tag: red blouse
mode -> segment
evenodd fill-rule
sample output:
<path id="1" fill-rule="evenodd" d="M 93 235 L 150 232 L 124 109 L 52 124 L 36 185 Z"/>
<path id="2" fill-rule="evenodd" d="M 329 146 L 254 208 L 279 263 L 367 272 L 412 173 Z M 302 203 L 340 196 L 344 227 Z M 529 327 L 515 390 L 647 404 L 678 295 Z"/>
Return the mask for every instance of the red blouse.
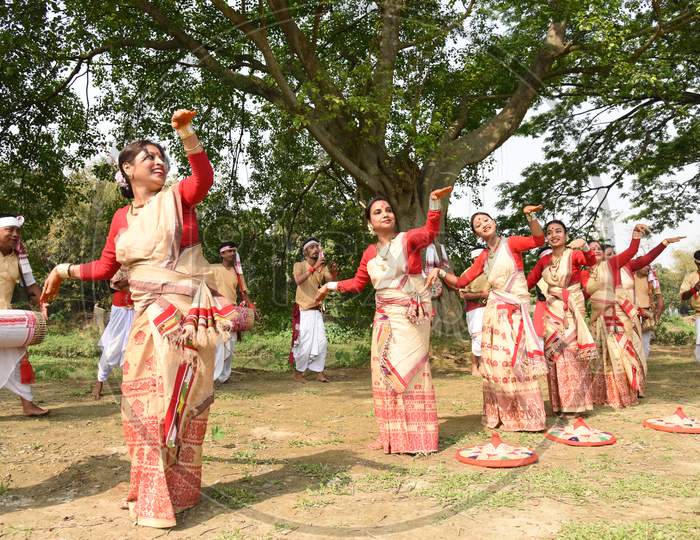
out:
<path id="1" fill-rule="evenodd" d="M 569 283 L 570 285 L 582 282 L 580 276 L 582 270 L 581 266 L 593 266 L 596 262 L 595 256 L 591 250 L 587 251 L 574 250 L 572 257 L 572 274 Z M 550 253 L 540 258 L 536 264 L 528 274 L 527 279 L 528 289 L 533 288 L 539 281 L 545 268 L 551 264 L 552 254 Z"/>
<path id="2" fill-rule="evenodd" d="M 183 215 L 183 232 L 180 247 L 183 248 L 199 243 L 199 237 L 195 206 L 204 199 L 213 184 L 214 174 L 212 166 L 205 151 L 187 156 L 193 174 L 179 182 L 177 186 L 181 195 Z M 115 240 L 118 233 L 127 228 L 127 214 L 129 210 L 129 204 L 117 210 L 114 214 L 102 253 L 99 259 L 79 266 L 80 280 L 108 280 L 120 269 L 120 264 L 116 259 Z"/>
<path id="3" fill-rule="evenodd" d="M 663 252 L 666 247 L 666 245 L 662 242 L 651 250 L 646 254 L 642 256 L 636 258 L 630 261 L 626 266 L 630 271 L 632 273 L 650 264 Z"/>
<path id="4" fill-rule="evenodd" d="M 628 248 L 624 251 L 612 257 L 606 261 L 609 266 L 613 276 L 613 282 L 615 288 L 621 286 L 621 279 L 620 272 L 621 268 L 628 264 L 637 251 L 641 240 L 633 237 Z M 580 275 L 582 286 L 587 287 L 588 280 L 590 276 L 590 272 L 587 270 L 582 270 Z"/>
<path id="5" fill-rule="evenodd" d="M 544 234 L 540 236 L 512 236 L 507 238 L 508 246 L 513 256 L 517 269 L 523 271 L 523 266 L 521 252 L 536 248 L 543 245 L 545 240 Z M 484 267 L 491 249 L 487 247 L 480 254 L 469 268 L 464 271 L 457 281 L 456 287 L 461 288 L 465 287 L 478 276 L 483 273 Z"/>
<path id="6" fill-rule="evenodd" d="M 408 274 L 413 275 L 422 273 L 421 249 L 427 247 L 438 235 L 440 228 L 441 210 L 430 210 L 427 215 L 426 224 L 422 227 L 406 231 L 405 235 L 408 257 Z M 367 263 L 376 256 L 376 244 L 371 244 L 366 249 L 363 254 L 354 278 L 338 281 L 337 290 L 346 293 L 359 293 L 371 281 L 367 268 Z"/>
<path id="7" fill-rule="evenodd" d="M 128 289 L 124 290 L 114 291 L 112 294 L 112 306 L 121 307 L 133 307 L 133 302 L 130 293 Z"/>

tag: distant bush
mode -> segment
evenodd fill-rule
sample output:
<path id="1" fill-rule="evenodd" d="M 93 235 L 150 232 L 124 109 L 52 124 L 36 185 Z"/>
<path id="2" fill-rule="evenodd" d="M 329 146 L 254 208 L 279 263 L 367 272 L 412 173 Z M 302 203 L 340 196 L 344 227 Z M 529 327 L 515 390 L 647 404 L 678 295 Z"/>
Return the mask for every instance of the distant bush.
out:
<path id="1" fill-rule="evenodd" d="M 332 367 L 351 368 L 360 367 L 369 364 L 371 357 L 371 348 L 369 344 L 358 344 L 351 351 L 341 350 L 335 351 L 335 360 Z"/>
<path id="2" fill-rule="evenodd" d="M 694 344 L 695 336 L 695 328 L 687 322 L 682 317 L 664 315 L 659 323 L 654 330 L 654 341 L 659 344 L 680 346 L 685 345 L 690 345 Z"/>

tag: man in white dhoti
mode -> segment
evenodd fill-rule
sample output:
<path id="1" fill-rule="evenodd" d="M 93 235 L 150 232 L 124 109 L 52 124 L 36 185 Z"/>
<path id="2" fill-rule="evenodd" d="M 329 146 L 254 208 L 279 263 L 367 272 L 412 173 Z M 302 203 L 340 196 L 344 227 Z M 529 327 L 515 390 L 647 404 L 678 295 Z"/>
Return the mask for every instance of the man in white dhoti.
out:
<path id="1" fill-rule="evenodd" d="M 26 253 L 20 240 L 20 229 L 25 220 L 22 216 L 0 215 L 0 309 L 7 310 L 11 309 L 11 302 L 14 289 L 16 284 L 21 282 L 27 292 L 31 303 L 38 307 L 41 291 L 35 281 Z M 26 347 L 3 348 L 0 342 L 0 388 L 4 388 L 19 396 L 24 414 L 28 416 L 41 416 L 46 414 L 50 411 L 38 407 L 33 401 L 33 396 L 30 384 L 34 381 L 34 374 L 29 361 Z"/>
<path id="2" fill-rule="evenodd" d="M 696 266 L 696 270 L 687 274 L 682 283 L 680 289 L 681 301 L 688 301 L 695 314 L 696 339 L 695 342 L 695 360 L 700 363 L 700 249 L 694 253 L 694 259 Z"/>
<path id="3" fill-rule="evenodd" d="M 489 285 L 485 275 L 482 274 L 473 281 L 464 289 L 460 291 L 460 295 L 465 301 L 465 308 L 466 320 L 471 341 L 472 362 L 471 369 L 472 375 L 476 376 L 480 375 L 479 368 L 481 360 L 481 338 L 484 312 L 489 292 Z M 483 250 L 483 248 L 472 250 L 471 255 L 472 260 L 476 260 Z"/>
<path id="4" fill-rule="evenodd" d="M 110 286 L 113 291 L 109 321 L 98 343 L 98 347 L 101 351 L 101 356 L 98 364 L 97 379 L 93 392 L 93 396 L 96 400 L 101 398 L 103 386 L 113 369 L 118 366 L 122 368 L 124 361 L 124 354 L 134 317 L 134 307 L 128 285 L 128 276 L 125 271 L 121 270 L 111 279 Z"/>
<path id="5" fill-rule="evenodd" d="M 219 247 L 219 252 L 221 259 L 221 264 L 212 264 L 211 268 L 216 284 L 216 290 L 232 304 L 236 304 L 238 300 L 238 291 L 243 301 L 250 307 L 254 307 L 248 295 L 247 287 L 243 273 L 241 261 L 237 246 L 234 242 L 224 242 Z M 231 338 L 217 345 L 215 357 L 214 380 L 220 383 L 224 383 L 229 380 L 231 373 L 233 356 L 238 338 L 238 334 L 231 332 Z"/>
<path id="6" fill-rule="evenodd" d="M 293 312 L 293 342 L 291 354 L 294 362 L 294 380 L 298 382 L 305 382 L 304 373 L 308 370 L 316 374 L 317 380 L 321 382 L 329 382 L 324 372 L 327 352 L 327 341 L 324 324 L 322 306 L 314 301 L 318 291 L 323 284 L 337 279 L 338 270 L 335 264 L 327 266 L 319 241 L 313 237 L 306 240 L 302 246 L 303 261 L 294 264 L 293 273 L 296 285 L 295 308 Z"/>

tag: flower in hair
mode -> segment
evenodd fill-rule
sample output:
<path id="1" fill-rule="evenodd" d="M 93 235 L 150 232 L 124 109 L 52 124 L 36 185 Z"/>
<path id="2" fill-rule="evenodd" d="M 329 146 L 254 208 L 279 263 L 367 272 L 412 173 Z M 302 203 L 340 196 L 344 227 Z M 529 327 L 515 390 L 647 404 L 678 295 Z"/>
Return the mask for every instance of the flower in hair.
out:
<path id="1" fill-rule="evenodd" d="M 128 183 L 121 170 L 118 170 L 115 175 L 115 180 L 119 187 L 126 188 L 128 187 Z"/>

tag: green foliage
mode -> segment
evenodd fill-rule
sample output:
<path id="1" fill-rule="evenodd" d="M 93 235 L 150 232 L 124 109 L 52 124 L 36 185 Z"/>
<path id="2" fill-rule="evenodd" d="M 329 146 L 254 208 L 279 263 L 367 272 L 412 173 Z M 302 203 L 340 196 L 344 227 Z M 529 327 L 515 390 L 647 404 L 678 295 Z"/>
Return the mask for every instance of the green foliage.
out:
<path id="1" fill-rule="evenodd" d="M 243 488 L 240 488 L 232 486 L 214 486 L 208 490 L 210 497 L 214 500 L 230 509 L 235 510 L 250 505 L 256 501 L 256 495 L 252 492 Z"/>
<path id="2" fill-rule="evenodd" d="M 542 93 L 553 102 L 530 119 L 521 129 L 521 133 L 544 138 L 545 159 L 524 170 L 525 182 L 503 184 L 500 208 L 515 211 L 526 201 L 544 201 L 551 215 L 567 216 L 574 231 L 593 232 L 599 209 L 612 188 L 617 187 L 636 210 L 635 218 L 653 222 L 662 229 L 670 223 L 677 223 L 695 211 L 700 200 L 699 148 L 700 126 L 698 119 L 700 68 L 694 59 L 700 49 L 697 5 L 693 2 L 657 3 L 653 11 L 641 12 L 638 2 L 579 3 L 573 10 L 572 40 L 585 43 L 586 55 L 573 54 L 561 63 L 562 80 Z M 673 26 L 680 21 L 687 23 L 675 39 L 665 35 L 661 29 L 667 25 Z M 656 26 L 657 34 L 644 30 L 650 25 Z M 603 177 L 603 181 L 596 184 L 596 177 Z"/>
<path id="3" fill-rule="evenodd" d="M 354 368 L 369 364 L 371 357 L 371 347 L 367 344 L 360 344 L 355 346 L 354 350 L 352 352 L 340 350 L 335 353 L 335 360 L 333 363 L 333 367 L 348 368 Z"/>
<path id="4" fill-rule="evenodd" d="M 577 521 L 566 524 L 559 532 L 556 537 L 557 540 L 586 540 L 592 538 L 603 540 L 668 540 L 687 539 L 700 537 L 700 521 L 696 520 L 666 522 L 636 521 L 628 523 L 616 524 L 604 521 L 594 522 L 583 522 Z"/>
<path id="5" fill-rule="evenodd" d="M 685 345 L 691 345 L 695 343 L 695 328 L 679 317 L 672 317 L 664 315 L 659 323 L 654 330 L 654 341 L 659 344 L 680 346 Z"/>

